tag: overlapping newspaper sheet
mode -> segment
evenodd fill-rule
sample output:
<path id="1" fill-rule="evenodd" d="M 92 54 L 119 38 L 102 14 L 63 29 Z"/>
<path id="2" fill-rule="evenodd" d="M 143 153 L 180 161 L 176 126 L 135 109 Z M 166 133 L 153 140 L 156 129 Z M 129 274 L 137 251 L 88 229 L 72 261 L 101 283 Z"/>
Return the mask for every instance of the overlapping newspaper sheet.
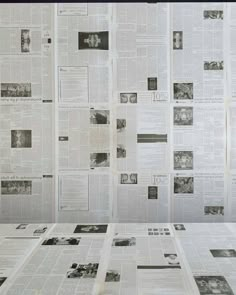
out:
<path id="1" fill-rule="evenodd" d="M 131 223 L 107 224 L 103 223 L 83 224 L 72 223 L 68 224 L 13 224 L 0 228 L 1 237 L 0 242 L 0 293 L 5 295 L 28 294 L 42 294 L 53 295 L 57 294 L 104 295 L 124 295 L 128 294 L 147 295 L 161 294 L 166 295 L 209 295 L 213 294 L 228 295 L 236 294 L 235 274 L 236 268 L 236 229 L 234 224 L 226 223 L 203 223 L 199 224 L 185 223 L 172 224 L 168 223 Z M 7 227 L 11 229 L 9 237 L 5 235 Z"/>

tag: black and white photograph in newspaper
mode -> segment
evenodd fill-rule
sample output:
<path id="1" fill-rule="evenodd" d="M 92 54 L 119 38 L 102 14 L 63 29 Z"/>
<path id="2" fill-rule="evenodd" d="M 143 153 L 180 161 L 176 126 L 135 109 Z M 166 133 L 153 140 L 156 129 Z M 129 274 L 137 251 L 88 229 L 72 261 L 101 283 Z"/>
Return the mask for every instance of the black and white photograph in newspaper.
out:
<path id="1" fill-rule="evenodd" d="M 32 193 L 32 181 L 28 180 L 3 180 L 5 181 L 1 181 L 1 195 L 31 195 Z"/>
<path id="2" fill-rule="evenodd" d="M 42 244 L 43 245 L 49 246 L 54 245 L 64 245 L 62 246 L 69 245 L 79 245 L 81 238 L 79 237 L 51 237 L 49 238 L 44 240 Z"/>
<path id="3" fill-rule="evenodd" d="M 204 209 L 204 214 L 207 215 L 219 215 L 223 216 L 224 214 L 224 206 L 205 206 Z"/>
<path id="4" fill-rule="evenodd" d="M 224 62 L 222 61 L 204 61 L 204 70 L 223 70 L 224 68 Z"/>
<path id="5" fill-rule="evenodd" d="M 137 93 L 120 93 L 120 103 L 127 103 L 136 104 L 137 102 Z"/>
<path id="6" fill-rule="evenodd" d="M 107 31 L 101 31 L 99 32 L 79 32 L 78 35 L 78 49 L 81 50 L 108 50 L 109 48 L 109 32 Z"/>
<path id="7" fill-rule="evenodd" d="M 212 295 L 216 294 L 221 295 L 234 295 L 234 294 L 231 288 L 226 280 L 224 276 L 209 276 L 203 275 L 205 276 L 194 276 L 194 278 L 195 280 L 200 293 L 200 295 Z"/>
<path id="8" fill-rule="evenodd" d="M 204 9 L 203 14 L 205 20 L 208 19 L 218 19 L 223 20 L 223 10 L 205 10 Z"/>
<path id="9" fill-rule="evenodd" d="M 126 127 L 126 119 L 117 119 L 116 122 L 116 126 L 117 132 L 118 132 L 120 133 L 125 131 Z"/>
<path id="10" fill-rule="evenodd" d="M 193 194 L 194 192 L 194 178 L 192 177 L 174 177 L 174 193 L 177 194 Z"/>
<path id="11" fill-rule="evenodd" d="M 156 186 L 148 186 L 148 199 L 158 199 L 158 187 Z"/>
<path id="12" fill-rule="evenodd" d="M 173 85 L 174 99 L 177 100 L 193 100 L 193 83 L 174 83 Z"/>
<path id="13" fill-rule="evenodd" d="M 193 151 L 174 151 L 174 170 L 193 170 Z"/>
<path id="14" fill-rule="evenodd" d="M 1 97 L 31 97 L 32 95 L 31 87 L 31 83 L 1 83 Z"/>
<path id="15" fill-rule="evenodd" d="M 107 226 L 109 225 L 105 224 L 80 224 L 78 225 L 77 225 L 74 231 L 74 233 L 106 233 L 107 231 Z"/>
<path id="16" fill-rule="evenodd" d="M 17 229 L 21 229 L 22 230 L 27 228 L 28 224 L 20 224 L 15 228 Z"/>
<path id="17" fill-rule="evenodd" d="M 183 31 L 173 31 L 173 49 L 176 50 L 182 50 L 183 48 Z"/>
<path id="18" fill-rule="evenodd" d="M 110 165 L 110 153 L 90 153 L 90 168 L 109 167 Z"/>
<path id="19" fill-rule="evenodd" d="M 148 90 L 154 91 L 158 89 L 157 82 L 157 77 L 149 77 L 148 79 L 147 77 L 148 86 Z"/>
<path id="20" fill-rule="evenodd" d="M 40 235 L 46 232 L 47 228 L 47 226 L 42 225 L 38 227 L 34 232 L 35 235 Z"/>
<path id="21" fill-rule="evenodd" d="M 126 158 L 126 150 L 124 145 L 122 144 L 118 144 L 117 147 L 117 158 Z"/>
<path id="22" fill-rule="evenodd" d="M 135 246 L 136 244 L 136 238 L 134 237 L 130 237 L 132 238 L 114 238 L 112 242 L 112 246 L 114 247 L 127 246 Z"/>
<path id="23" fill-rule="evenodd" d="M 174 226 L 175 230 L 179 231 L 182 230 L 186 230 L 185 226 L 183 225 L 185 224 L 174 224 Z"/>
<path id="24" fill-rule="evenodd" d="M 106 273 L 105 282 L 119 282 L 120 280 L 120 273 L 118 271 L 114 270 L 108 270 Z"/>
<path id="25" fill-rule="evenodd" d="M 171 265 L 178 265 L 180 264 L 177 254 L 173 253 L 171 254 L 164 254 L 165 259 L 168 264 Z"/>
<path id="26" fill-rule="evenodd" d="M 91 108 L 90 113 L 90 124 L 110 124 L 110 111 L 108 110 L 92 110 Z"/>
<path id="27" fill-rule="evenodd" d="M 32 146 L 32 131 L 30 130 L 11 130 L 11 148 L 31 148 Z"/>
<path id="28" fill-rule="evenodd" d="M 217 257 L 221 258 L 226 257 L 224 258 L 236 257 L 236 253 L 235 249 L 210 249 L 210 251 L 213 257 Z"/>
<path id="29" fill-rule="evenodd" d="M 66 278 L 75 278 L 82 279 L 80 278 L 92 279 L 96 278 L 97 273 L 99 264 L 97 263 L 80 264 L 76 263 L 72 263 L 72 264 L 70 268 L 67 272 L 66 276 L 68 277 Z"/>
<path id="30" fill-rule="evenodd" d="M 138 182 L 138 174 L 136 173 L 121 173 L 120 178 L 120 184 L 137 184 Z"/>
<path id="31" fill-rule="evenodd" d="M 193 124 L 193 107 L 174 107 L 173 112 L 173 121 L 174 125 L 179 126 L 192 126 Z"/>
<path id="32" fill-rule="evenodd" d="M 30 30 L 28 29 L 22 29 L 21 32 L 21 52 L 24 53 L 28 53 L 30 52 L 31 38 Z"/>

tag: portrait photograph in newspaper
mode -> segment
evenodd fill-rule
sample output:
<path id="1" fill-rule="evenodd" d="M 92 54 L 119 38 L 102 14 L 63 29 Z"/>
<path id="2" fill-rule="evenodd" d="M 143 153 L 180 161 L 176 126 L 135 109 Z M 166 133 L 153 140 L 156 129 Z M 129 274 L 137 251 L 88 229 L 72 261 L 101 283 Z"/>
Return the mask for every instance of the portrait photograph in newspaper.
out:
<path id="1" fill-rule="evenodd" d="M 157 83 L 157 78 L 155 77 L 149 77 L 148 80 L 148 90 L 150 90 L 154 91 L 158 89 L 158 84 L 157 86 L 158 81 Z"/>
<path id="2" fill-rule="evenodd" d="M 156 186 L 148 186 L 148 199 L 158 199 L 158 187 Z"/>

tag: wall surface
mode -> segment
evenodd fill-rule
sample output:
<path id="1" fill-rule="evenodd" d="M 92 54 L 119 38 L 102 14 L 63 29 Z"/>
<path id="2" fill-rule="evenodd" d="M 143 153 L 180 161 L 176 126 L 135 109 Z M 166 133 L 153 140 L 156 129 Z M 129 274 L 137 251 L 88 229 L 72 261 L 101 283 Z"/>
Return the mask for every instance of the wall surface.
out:
<path id="1" fill-rule="evenodd" d="M 236 27 L 236 5 L 232 3 L 160 3 L 156 4 L 140 3 L 81 3 L 61 4 L 0 4 L 0 135 L 0 174 L 1 180 L 0 203 L 0 222 L 211 222 L 236 221 L 236 141 L 234 137 L 236 126 L 236 45 L 235 41 Z"/>

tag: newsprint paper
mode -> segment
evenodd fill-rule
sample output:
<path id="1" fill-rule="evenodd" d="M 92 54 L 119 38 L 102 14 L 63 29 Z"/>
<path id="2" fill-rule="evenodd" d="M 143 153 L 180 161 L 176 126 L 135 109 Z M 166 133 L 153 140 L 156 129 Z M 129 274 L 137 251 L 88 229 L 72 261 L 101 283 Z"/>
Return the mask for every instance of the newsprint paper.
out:
<path id="1" fill-rule="evenodd" d="M 236 221 L 236 108 L 236 4 L 232 3 L 108 3 L 0 4 L 0 223 L 82 222 L 219 222 Z"/>

